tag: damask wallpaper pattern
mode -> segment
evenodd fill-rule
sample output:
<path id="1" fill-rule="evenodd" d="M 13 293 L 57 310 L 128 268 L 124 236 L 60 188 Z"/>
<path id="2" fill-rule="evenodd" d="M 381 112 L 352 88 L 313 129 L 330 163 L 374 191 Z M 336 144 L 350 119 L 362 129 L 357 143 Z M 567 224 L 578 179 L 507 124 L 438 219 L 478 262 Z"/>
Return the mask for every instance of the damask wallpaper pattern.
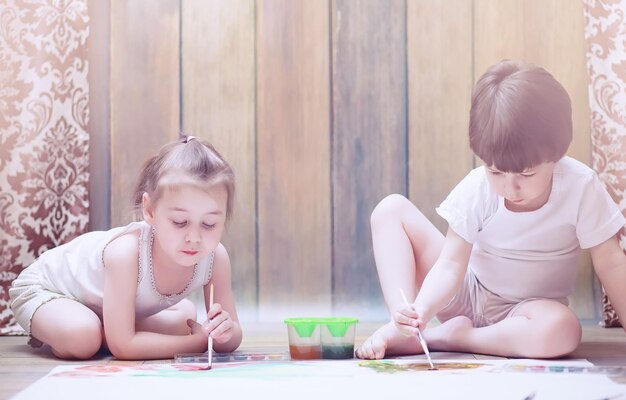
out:
<path id="1" fill-rule="evenodd" d="M 86 230 L 88 222 L 88 161 L 89 137 L 87 132 L 89 91 L 87 77 L 86 46 L 89 30 L 86 0 L 3 0 L 0 4 L 0 334 L 20 332 L 8 307 L 8 287 L 17 274 L 45 250 L 68 241 Z"/>
<path id="2" fill-rule="evenodd" d="M 626 211 L 626 0 L 585 0 L 585 36 L 587 43 L 587 62 L 590 81 L 589 94 L 591 117 L 592 162 L 595 169 L 605 184 L 608 190 L 623 212 Z M 605 293 L 603 291 L 603 317 L 601 323 L 605 326 L 620 326 L 620 322 Z M 626 233 L 623 228 L 620 238 L 621 247 L 626 250 Z"/>

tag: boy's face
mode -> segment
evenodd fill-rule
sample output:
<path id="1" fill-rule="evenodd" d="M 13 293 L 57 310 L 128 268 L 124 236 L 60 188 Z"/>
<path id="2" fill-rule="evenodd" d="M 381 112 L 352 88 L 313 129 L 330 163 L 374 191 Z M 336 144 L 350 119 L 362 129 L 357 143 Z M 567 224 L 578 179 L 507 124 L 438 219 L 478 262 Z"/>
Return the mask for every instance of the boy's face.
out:
<path id="1" fill-rule="evenodd" d="M 519 212 L 536 210 L 542 207 L 547 201 L 550 195 L 552 186 L 552 178 L 555 162 L 547 162 L 524 171 L 521 173 L 503 173 L 493 166 L 486 166 L 488 181 L 492 189 L 500 196 L 504 197 L 506 206 L 509 210 Z"/>
<path id="2" fill-rule="evenodd" d="M 194 266 L 201 258 L 206 256 L 218 246 L 224 229 L 228 194 L 223 185 L 216 185 L 207 192 L 192 186 L 182 186 L 176 190 L 166 189 L 160 199 L 154 204 L 150 204 L 149 196 L 144 193 L 144 215 L 146 219 L 155 229 L 155 241 L 153 251 L 153 258 L 159 257 L 161 262 L 172 265 L 185 266 Z"/>

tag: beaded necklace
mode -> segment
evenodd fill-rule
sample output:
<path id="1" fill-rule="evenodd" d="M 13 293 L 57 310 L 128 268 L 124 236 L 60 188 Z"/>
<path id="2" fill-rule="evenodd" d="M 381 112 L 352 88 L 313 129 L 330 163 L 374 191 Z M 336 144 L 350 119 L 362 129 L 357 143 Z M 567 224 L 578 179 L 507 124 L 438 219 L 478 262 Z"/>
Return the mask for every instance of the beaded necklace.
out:
<path id="1" fill-rule="evenodd" d="M 156 286 L 154 275 L 152 256 L 153 245 L 154 241 L 154 229 L 152 229 L 151 232 L 150 244 L 148 253 L 149 257 L 149 267 L 152 286 L 155 293 L 159 296 L 161 304 L 164 302 L 168 304 L 168 305 L 172 305 L 176 303 L 176 298 L 185 294 L 189 289 L 196 276 L 198 264 L 195 264 L 192 276 L 190 280 L 185 287 L 181 292 L 175 294 L 165 295 L 159 292 Z"/>

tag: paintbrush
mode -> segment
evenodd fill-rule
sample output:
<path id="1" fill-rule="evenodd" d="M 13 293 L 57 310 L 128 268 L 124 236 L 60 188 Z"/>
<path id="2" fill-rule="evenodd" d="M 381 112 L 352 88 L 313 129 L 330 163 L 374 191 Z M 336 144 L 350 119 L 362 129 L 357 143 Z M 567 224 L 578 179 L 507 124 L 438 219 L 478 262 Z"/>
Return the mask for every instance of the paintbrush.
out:
<path id="1" fill-rule="evenodd" d="M 430 370 L 434 370 L 437 368 L 435 368 L 430 355 L 428 348 L 419 328 L 417 326 L 417 330 L 419 341 L 424 351 L 430 365 Z M 402 289 L 400 287 L 400 293 L 406 306 L 410 309 L 411 307 Z"/>
<path id="2" fill-rule="evenodd" d="M 211 369 L 212 368 L 213 348 L 213 339 L 209 332 L 208 339 L 208 344 L 207 363 L 208 361 L 207 369 Z M 212 307 L 213 303 L 213 283 L 211 283 L 210 286 L 210 290 L 209 309 Z"/>

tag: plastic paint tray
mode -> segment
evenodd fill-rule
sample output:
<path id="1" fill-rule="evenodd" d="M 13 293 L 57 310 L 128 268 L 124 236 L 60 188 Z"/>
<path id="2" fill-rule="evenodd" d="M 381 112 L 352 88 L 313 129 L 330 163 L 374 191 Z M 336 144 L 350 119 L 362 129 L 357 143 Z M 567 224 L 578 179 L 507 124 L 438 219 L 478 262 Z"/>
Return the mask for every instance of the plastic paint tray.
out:
<path id="1" fill-rule="evenodd" d="M 289 350 L 292 359 L 350 359 L 354 357 L 355 324 L 359 321 L 355 318 L 335 317 L 329 317 L 327 318 L 289 318 L 284 321 L 287 326 L 289 341 Z"/>
<path id="2" fill-rule="evenodd" d="M 271 361 L 286 361 L 291 359 L 288 352 L 254 352 L 236 351 L 231 353 L 214 353 L 212 361 L 214 363 L 227 362 L 239 362 L 262 361 L 266 362 Z M 185 354 L 176 354 L 174 362 L 177 363 L 208 363 L 208 358 L 207 353 L 187 353 Z"/>

